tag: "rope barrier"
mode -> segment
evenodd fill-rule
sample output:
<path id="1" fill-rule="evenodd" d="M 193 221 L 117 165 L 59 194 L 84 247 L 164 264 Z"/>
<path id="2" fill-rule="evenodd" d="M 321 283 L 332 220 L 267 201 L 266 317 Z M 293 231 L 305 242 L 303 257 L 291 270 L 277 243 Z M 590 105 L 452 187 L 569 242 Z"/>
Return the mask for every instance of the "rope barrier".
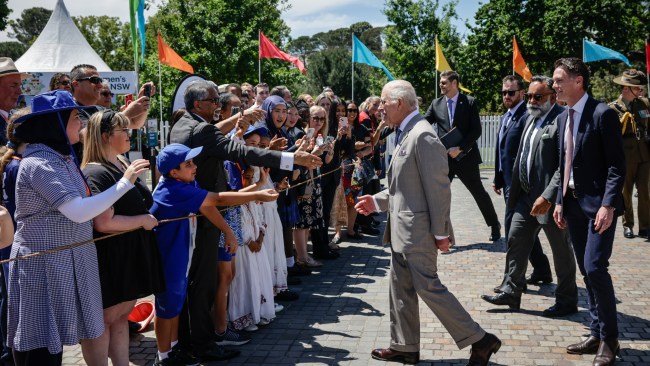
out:
<path id="1" fill-rule="evenodd" d="M 23 256 L 8 259 L 0 261 L 0 265 L 11 262 L 29 259 L 40 256 L 74 248 L 121 235 L 141 229 L 141 227 L 123 231 L 76 243 L 66 245 L 43 251 L 31 253 Z M 304 184 L 306 184 L 316 179 L 333 173 L 343 168 L 343 165 L 329 172 L 311 178 L 285 189 L 278 191 L 280 193 L 296 188 Z M 159 220 L 157 224 L 162 224 L 170 222 L 183 220 L 195 217 L 201 217 L 201 214 L 196 214 L 183 217 L 169 219 Z M 241 205 L 234 205 L 218 211 L 222 213 L 232 208 L 243 206 Z M 348 164 L 350 165 L 345 165 L 345 167 L 352 166 L 355 164 Z"/>

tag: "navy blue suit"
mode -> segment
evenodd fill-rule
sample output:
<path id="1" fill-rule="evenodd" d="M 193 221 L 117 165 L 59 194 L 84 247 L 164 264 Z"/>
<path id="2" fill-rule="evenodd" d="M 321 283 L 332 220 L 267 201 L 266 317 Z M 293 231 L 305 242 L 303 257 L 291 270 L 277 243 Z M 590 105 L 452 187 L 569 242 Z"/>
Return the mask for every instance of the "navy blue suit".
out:
<path id="1" fill-rule="evenodd" d="M 615 207 L 615 216 L 621 215 L 623 209 L 622 192 L 625 175 L 625 160 L 619 120 L 616 112 L 607 105 L 588 96 L 576 134 L 572 167 L 575 189 L 564 192 L 565 137 L 568 115 L 568 109 L 560 114 L 558 118 L 562 138 L 560 140 L 560 185 L 556 200 L 557 204 L 562 205 L 564 218 L 566 219 L 578 266 L 583 277 L 588 292 L 589 308 L 592 320 L 590 327 L 591 335 L 605 341 L 617 339 L 618 335 L 616 307 L 614 289 L 608 267 L 612 249 L 617 219 L 613 220 L 611 226 L 600 235 L 594 228 L 595 217 L 601 206 Z"/>

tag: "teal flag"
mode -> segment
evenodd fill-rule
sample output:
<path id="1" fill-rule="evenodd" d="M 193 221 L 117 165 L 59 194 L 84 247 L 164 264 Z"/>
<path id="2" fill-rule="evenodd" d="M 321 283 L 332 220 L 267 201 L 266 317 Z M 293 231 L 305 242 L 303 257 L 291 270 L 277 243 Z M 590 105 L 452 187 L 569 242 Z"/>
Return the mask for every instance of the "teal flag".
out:
<path id="1" fill-rule="evenodd" d="M 621 53 L 605 47 L 596 44 L 596 43 L 588 41 L 584 38 L 583 43 L 584 54 L 583 60 L 585 63 L 588 62 L 597 61 L 607 59 L 616 59 L 621 61 L 630 66 L 628 58 Z"/>
<path id="2" fill-rule="evenodd" d="M 394 78 L 388 70 L 378 58 L 353 34 L 352 57 L 352 62 L 360 63 L 369 65 L 383 70 L 387 76 L 389 80 L 393 80 Z"/>

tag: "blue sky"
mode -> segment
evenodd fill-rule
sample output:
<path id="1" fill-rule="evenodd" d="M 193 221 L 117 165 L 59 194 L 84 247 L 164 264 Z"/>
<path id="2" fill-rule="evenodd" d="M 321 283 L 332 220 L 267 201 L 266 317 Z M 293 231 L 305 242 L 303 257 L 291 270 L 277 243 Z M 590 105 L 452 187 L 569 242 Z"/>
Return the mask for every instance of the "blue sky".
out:
<path id="1" fill-rule="evenodd" d="M 282 17 L 292 30 L 291 36 L 295 37 L 314 34 L 320 32 L 348 26 L 359 21 L 367 21 L 374 26 L 383 26 L 389 23 L 382 12 L 384 0 L 328 0 L 324 1 L 288 0 L 291 8 L 283 13 Z M 99 1 L 77 0 L 65 0 L 66 7 L 72 16 L 85 15 L 105 15 L 118 16 L 124 21 L 128 21 L 128 0 L 107 0 Z M 473 21 L 473 16 L 481 4 L 476 0 L 460 0 L 457 9 L 460 19 L 455 23 L 462 36 L 467 31 L 464 25 L 465 20 Z M 11 20 L 17 18 L 24 9 L 38 6 L 51 9 L 55 6 L 56 0 L 8 0 L 8 7 L 13 10 L 10 16 Z M 6 32 L 0 32 L 0 42 L 9 40 Z M 440 0 L 442 5 L 448 0 Z"/>

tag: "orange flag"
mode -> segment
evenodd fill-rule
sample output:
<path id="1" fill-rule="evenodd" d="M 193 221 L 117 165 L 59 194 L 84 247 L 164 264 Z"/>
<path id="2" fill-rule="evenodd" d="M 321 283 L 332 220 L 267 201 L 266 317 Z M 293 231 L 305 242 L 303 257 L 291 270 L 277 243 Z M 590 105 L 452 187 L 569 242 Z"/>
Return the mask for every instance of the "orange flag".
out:
<path id="1" fill-rule="evenodd" d="M 523 58 L 516 41 L 516 39 L 513 35 L 513 70 L 522 77 L 525 81 L 529 82 L 532 78 L 532 74 Z"/>
<path id="2" fill-rule="evenodd" d="M 162 38 L 160 32 L 158 32 L 158 48 L 159 58 L 160 62 L 164 64 L 192 74 L 194 73 L 193 67 L 179 56 L 172 48 L 168 46 Z"/>

